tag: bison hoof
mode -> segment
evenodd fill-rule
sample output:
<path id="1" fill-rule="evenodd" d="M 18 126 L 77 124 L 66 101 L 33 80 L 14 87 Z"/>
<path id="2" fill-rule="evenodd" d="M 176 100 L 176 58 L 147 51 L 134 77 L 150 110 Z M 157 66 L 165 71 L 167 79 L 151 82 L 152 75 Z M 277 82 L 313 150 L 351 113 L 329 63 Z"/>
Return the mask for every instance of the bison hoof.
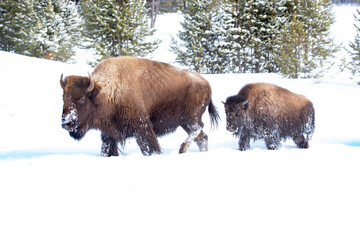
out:
<path id="1" fill-rule="evenodd" d="M 307 142 L 308 136 L 307 139 L 303 136 L 301 136 L 299 137 L 293 138 L 293 139 L 295 143 L 299 148 L 303 148 L 307 149 L 309 146 L 308 140 Z"/>
<path id="2" fill-rule="evenodd" d="M 101 153 L 101 157 L 106 157 L 119 156 L 119 155 L 116 151 L 116 153 L 102 152 Z"/>
<path id="3" fill-rule="evenodd" d="M 101 153 L 101 157 L 110 157 L 112 156 L 107 153 Z"/>
<path id="4" fill-rule="evenodd" d="M 190 143 L 186 142 L 182 144 L 179 150 L 179 154 L 186 153 L 190 145 Z"/>
<path id="5" fill-rule="evenodd" d="M 267 149 L 270 150 L 277 150 L 278 148 L 278 146 L 274 144 L 269 144 L 268 146 L 267 144 Z"/>
<path id="6" fill-rule="evenodd" d="M 116 145 L 111 147 L 104 147 L 104 143 L 101 150 L 101 155 L 102 157 L 106 157 L 119 156 L 117 147 Z"/>
<path id="7" fill-rule="evenodd" d="M 249 140 L 242 140 L 244 141 L 240 141 L 239 144 L 239 150 L 242 151 L 248 150 L 250 148 L 250 144 Z"/>
<path id="8" fill-rule="evenodd" d="M 300 148 L 306 149 L 310 147 L 309 146 L 308 142 L 303 142 L 305 143 L 298 144 L 296 145 Z"/>

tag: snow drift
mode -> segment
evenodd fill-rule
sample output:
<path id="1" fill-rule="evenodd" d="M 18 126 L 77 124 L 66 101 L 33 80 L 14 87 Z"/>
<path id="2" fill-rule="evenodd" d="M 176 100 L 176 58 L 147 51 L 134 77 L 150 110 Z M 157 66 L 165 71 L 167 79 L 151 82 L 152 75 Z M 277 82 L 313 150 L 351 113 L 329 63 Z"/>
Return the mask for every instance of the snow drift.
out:
<path id="1" fill-rule="evenodd" d="M 100 132 L 90 131 L 81 142 L 76 142 L 61 128 L 62 92 L 59 82 L 61 73 L 86 75 L 90 68 L 83 64 L 70 65 L 0 52 L 1 79 L 0 106 L 0 239 L 208 239 L 359 239 L 360 213 L 360 123 L 360 114 L 358 105 L 360 101 L 360 87 L 344 73 L 330 74 L 319 83 L 310 80 L 287 80 L 275 74 L 205 75 L 213 88 L 213 99 L 222 117 L 218 129 L 210 131 L 208 115 L 204 114 L 205 131 L 209 136 L 209 152 L 200 154 L 194 143 L 188 153 L 181 155 L 177 154 L 179 143 L 188 136 L 181 128 L 175 133 L 159 139 L 164 154 L 144 157 L 133 139 L 127 142 L 124 156 L 109 158 L 100 157 Z M 264 82 L 273 83 L 309 98 L 314 103 L 316 117 L 315 132 L 309 149 L 298 149 L 292 141 L 283 142 L 280 150 L 268 151 L 262 141 L 251 143 L 250 151 L 238 152 L 237 140 L 225 128 L 225 114 L 222 103 L 228 96 L 236 94 L 243 85 L 253 82 Z M 163 61 L 172 56 L 162 49 Z"/>

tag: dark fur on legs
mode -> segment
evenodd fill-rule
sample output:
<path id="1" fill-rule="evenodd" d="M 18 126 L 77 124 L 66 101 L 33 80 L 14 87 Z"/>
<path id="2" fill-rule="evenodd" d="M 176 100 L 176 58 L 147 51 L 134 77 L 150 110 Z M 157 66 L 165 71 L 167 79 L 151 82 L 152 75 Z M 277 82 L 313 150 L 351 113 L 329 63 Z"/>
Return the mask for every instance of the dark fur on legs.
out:
<path id="1" fill-rule="evenodd" d="M 108 135 L 104 133 L 102 133 L 101 136 L 102 143 L 101 150 L 101 156 L 108 157 L 114 156 L 118 156 L 119 155 L 118 152 L 117 141 L 116 141 Z"/>
<path id="2" fill-rule="evenodd" d="M 139 129 L 135 135 L 136 140 L 138 144 L 143 155 L 148 156 L 154 154 L 154 153 L 158 154 L 162 153 L 156 136 L 152 127 L 152 123 L 148 119 L 146 122 L 141 124 L 141 126 L 137 129 Z"/>

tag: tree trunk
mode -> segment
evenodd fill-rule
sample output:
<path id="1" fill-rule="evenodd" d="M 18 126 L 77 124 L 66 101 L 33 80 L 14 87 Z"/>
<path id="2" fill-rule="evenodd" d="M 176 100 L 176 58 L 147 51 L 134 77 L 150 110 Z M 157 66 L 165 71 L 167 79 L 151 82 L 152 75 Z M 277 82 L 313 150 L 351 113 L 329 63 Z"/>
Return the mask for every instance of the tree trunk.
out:
<path id="1" fill-rule="evenodd" d="M 152 0 L 151 15 L 151 23 L 150 28 L 154 28 L 156 20 L 157 15 L 159 10 L 160 0 L 157 0 L 156 7 L 155 9 L 155 0 Z"/>

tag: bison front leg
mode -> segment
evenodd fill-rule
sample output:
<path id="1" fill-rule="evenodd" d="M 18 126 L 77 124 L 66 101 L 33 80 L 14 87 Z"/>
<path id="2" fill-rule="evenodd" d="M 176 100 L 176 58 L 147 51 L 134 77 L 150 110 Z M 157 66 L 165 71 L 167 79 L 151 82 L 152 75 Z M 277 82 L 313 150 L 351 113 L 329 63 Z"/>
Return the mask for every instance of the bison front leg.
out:
<path id="1" fill-rule="evenodd" d="M 248 150 L 250 147 L 250 132 L 248 130 L 244 128 L 241 133 L 239 141 L 239 150 L 242 151 Z"/>
<path id="2" fill-rule="evenodd" d="M 152 124 L 149 120 L 145 121 L 141 121 L 137 130 L 136 131 L 135 137 L 138 144 L 143 155 L 147 156 L 151 155 L 155 153 L 160 154 L 161 150 L 155 133 L 153 129 Z"/>
<path id="3" fill-rule="evenodd" d="M 104 133 L 102 133 L 101 136 L 102 143 L 101 150 L 101 156 L 108 157 L 114 156 L 118 156 L 119 155 L 118 152 L 117 141 L 112 138 L 108 135 Z"/>
<path id="4" fill-rule="evenodd" d="M 293 139 L 296 145 L 300 148 L 308 148 L 309 146 L 308 142 L 309 140 L 308 134 L 306 138 L 305 137 L 302 133 L 301 135 L 295 136 Z"/>

